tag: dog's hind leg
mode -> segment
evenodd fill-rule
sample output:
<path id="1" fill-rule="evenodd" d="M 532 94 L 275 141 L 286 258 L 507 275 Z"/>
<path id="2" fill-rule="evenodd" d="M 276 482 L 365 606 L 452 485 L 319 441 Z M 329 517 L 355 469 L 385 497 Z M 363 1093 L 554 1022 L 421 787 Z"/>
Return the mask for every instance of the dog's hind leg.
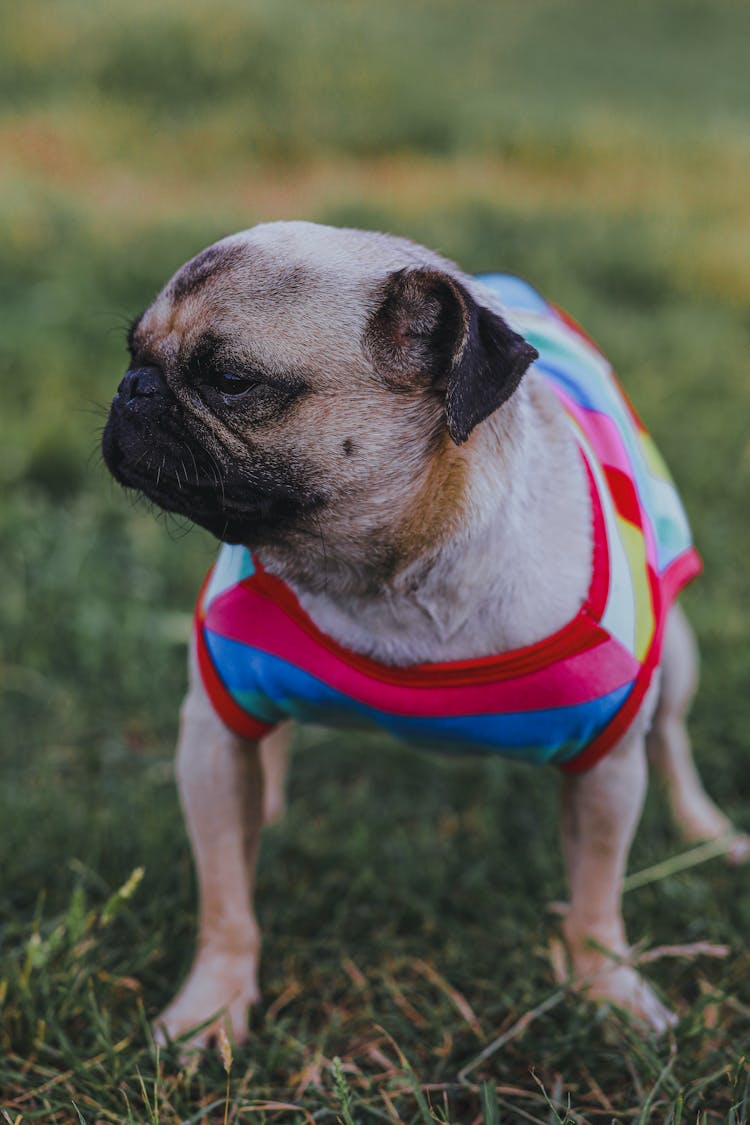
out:
<path id="1" fill-rule="evenodd" d="M 565 851 L 570 889 L 570 905 L 562 925 L 570 955 L 575 982 L 593 999 L 610 1002 L 626 1010 L 652 1030 L 663 1031 L 676 1020 L 629 961 L 629 952 L 621 910 L 621 895 L 628 854 L 643 803 L 648 778 L 643 732 L 634 731 L 601 761 L 586 772 L 565 777 L 563 783 Z"/>
<path id="2" fill-rule="evenodd" d="M 686 723 L 686 718 L 698 681 L 698 654 L 692 629 L 681 607 L 676 604 L 670 611 L 666 624 L 662 656 L 660 695 L 647 743 L 650 762 L 665 785 L 676 825 L 684 840 L 692 842 L 728 837 L 731 841 L 729 855 L 735 863 L 750 855 L 750 838 L 735 831 L 730 821 L 713 802 L 705 791 L 693 760 Z"/>
<path id="3" fill-rule="evenodd" d="M 286 806 L 285 793 L 285 785 L 288 766 L 288 758 L 293 729 L 292 722 L 284 722 L 275 728 L 260 741 L 260 754 L 263 773 L 263 820 L 266 825 L 274 824 L 283 814 Z"/>
<path id="4" fill-rule="evenodd" d="M 263 778 L 258 744 L 240 739 L 225 727 L 213 710 L 191 656 L 191 686 L 182 709 L 176 771 L 181 801 L 196 865 L 199 888 L 199 928 L 197 950 L 192 968 L 177 997 L 155 1022 L 155 1038 L 163 1043 L 166 1033 L 172 1041 L 203 1025 L 189 1037 L 189 1047 L 202 1047 L 227 1023 L 237 1043 L 246 1037 L 248 1009 L 259 997 L 257 973 L 261 939 L 252 904 L 255 866 L 263 816 Z"/>

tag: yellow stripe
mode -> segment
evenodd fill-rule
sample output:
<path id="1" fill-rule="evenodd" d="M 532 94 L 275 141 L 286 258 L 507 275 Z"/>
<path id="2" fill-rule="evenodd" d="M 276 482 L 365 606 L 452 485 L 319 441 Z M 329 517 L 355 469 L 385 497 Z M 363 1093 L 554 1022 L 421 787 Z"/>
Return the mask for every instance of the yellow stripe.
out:
<path id="1" fill-rule="evenodd" d="M 648 583 L 646 554 L 644 538 L 640 530 L 628 521 L 617 515 L 617 526 L 620 539 L 624 547 L 630 571 L 635 603 L 635 657 L 642 662 L 646 655 L 654 632 L 654 616 L 650 588 Z"/>
<path id="2" fill-rule="evenodd" d="M 638 437 L 641 449 L 649 471 L 651 475 L 660 480 L 667 481 L 674 486 L 672 477 L 666 464 L 662 456 L 650 435 L 642 431 L 638 431 Z"/>

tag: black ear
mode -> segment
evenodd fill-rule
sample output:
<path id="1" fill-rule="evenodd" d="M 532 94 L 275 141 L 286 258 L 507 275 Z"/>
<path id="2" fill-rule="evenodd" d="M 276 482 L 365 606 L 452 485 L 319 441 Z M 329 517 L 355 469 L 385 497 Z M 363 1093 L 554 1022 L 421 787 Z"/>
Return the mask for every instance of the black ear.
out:
<path id="1" fill-rule="evenodd" d="M 466 293 L 468 301 L 468 322 L 461 352 L 448 377 L 445 405 L 448 432 L 455 443 L 460 444 L 466 440 L 476 425 L 489 416 L 513 394 L 526 370 L 538 357 L 538 351 L 518 334 L 497 314 L 478 304 Z"/>
<path id="2" fill-rule="evenodd" d="M 507 400 L 515 390 L 528 367 L 539 354 L 497 314 L 478 304 L 457 280 L 438 270 L 420 268 L 399 271 L 390 276 L 381 292 L 381 303 L 369 321 L 365 339 L 379 372 L 394 389 L 411 389 L 419 382 L 444 389 L 446 423 L 449 435 L 456 445 L 464 442 L 476 426 Z"/>

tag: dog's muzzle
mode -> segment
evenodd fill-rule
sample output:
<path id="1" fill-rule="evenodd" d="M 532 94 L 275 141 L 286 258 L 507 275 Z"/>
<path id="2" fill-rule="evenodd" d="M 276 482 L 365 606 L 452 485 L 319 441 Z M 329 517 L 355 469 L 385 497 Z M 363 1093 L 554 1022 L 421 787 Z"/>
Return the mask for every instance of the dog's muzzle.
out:
<path id="1" fill-rule="evenodd" d="M 102 445 L 105 461 L 110 470 L 122 484 L 142 487 L 142 480 L 130 480 L 128 465 L 140 464 L 147 469 L 155 452 L 169 437 L 169 407 L 175 405 L 173 396 L 160 368 L 155 365 L 129 369 L 122 378 L 112 402 L 108 421 L 103 432 Z"/>
<path id="2" fill-rule="evenodd" d="M 145 405 L 145 400 L 169 394 L 168 388 L 160 368 L 151 366 L 129 369 L 123 377 L 119 385 L 112 405 L 120 409 L 137 410 L 140 405 Z"/>

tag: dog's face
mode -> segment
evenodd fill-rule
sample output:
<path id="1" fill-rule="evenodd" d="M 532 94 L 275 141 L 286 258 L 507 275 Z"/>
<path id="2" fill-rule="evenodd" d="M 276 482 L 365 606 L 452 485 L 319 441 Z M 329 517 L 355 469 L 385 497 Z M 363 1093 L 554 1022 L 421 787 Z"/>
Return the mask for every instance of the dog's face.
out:
<path id="1" fill-rule="evenodd" d="M 436 472 L 447 504 L 459 488 L 461 458 L 457 448 L 477 425 L 509 397 L 536 353 L 495 314 L 474 302 L 456 269 L 421 247 L 389 236 L 296 223 L 273 223 L 219 241 L 182 267 L 129 331 L 131 363 L 115 397 L 102 441 L 106 463 L 118 482 L 141 491 L 166 510 L 187 515 L 224 540 L 271 548 L 325 533 L 369 539 L 369 549 L 394 555 L 394 524 L 408 523 L 407 502 Z"/>

